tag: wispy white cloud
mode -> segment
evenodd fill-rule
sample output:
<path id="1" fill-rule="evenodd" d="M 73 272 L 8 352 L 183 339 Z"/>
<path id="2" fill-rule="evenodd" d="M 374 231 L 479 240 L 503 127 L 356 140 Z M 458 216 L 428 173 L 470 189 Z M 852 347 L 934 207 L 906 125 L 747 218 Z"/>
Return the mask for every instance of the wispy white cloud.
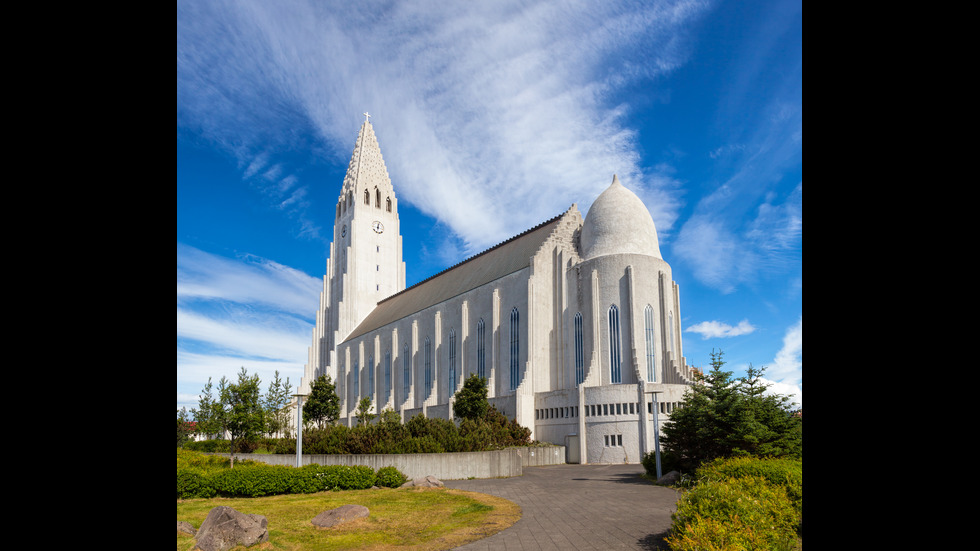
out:
<path id="1" fill-rule="evenodd" d="M 701 0 L 664 0 L 659 2 L 467 3 L 400 2 L 351 11 L 346 3 L 297 1 L 272 3 L 238 1 L 178 2 L 178 124 L 195 129 L 239 156 L 246 175 L 254 179 L 270 161 L 264 154 L 323 146 L 335 162 L 346 163 L 362 111 L 370 111 L 399 197 L 440 221 L 458 237 L 462 251 L 471 254 L 564 211 L 574 201 L 583 211 L 616 174 L 650 206 L 659 230 L 671 230 L 679 203 L 671 180 L 655 169 L 641 166 L 634 134 L 625 122 L 631 106 L 612 104 L 614 95 L 628 85 L 657 78 L 684 64 L 688 54 L 684 29 L 710 5 Z M 310 205 L 292 200 L 296 213 Z M 304 231 L 316 234 L 315 224 L 306 223 Z M 280 166 L 286 178 L 294 173 Z"/>
<path id="2" fill-rule="evenodd" d="M 234 378 L 241 367 L 259 375 L 264 385 L 271 381 L 276 370 L 293 385 L 298 384 L 303 372 L 313 324 L 311 319 L 322 281 L 296 270 L 268 260 L 246 255 L 239 258 L 226 258 L 178 243 L 177 248 L 177 354 L 178 404 L 191 408 L 193 404 L 181 403 L 181 398 L 194 397 L 210 377 L 216 381 L 224 376 Z"/>
<path id="3" fill-rule="evenodd" d="M 317 297 L 323 282 L 300 271 L 269 260 L 247 255 L 237 258 L 228 258 L 208 253 L 184 244 L 177 243 L 177 304 L 191 300 L 221 301 L 240 304 L 260 305 L 306 318 L 310 316 L 311 297 Z"/>
<path id="4" fill-rule="evenodd" d="M 775 270 L 781 275 L 799 263 L 802 246 L 802 44 L 802 6 L 795 2 L 773 2 L 767 17 L 760 19 L 760 28 L 746 30 L 745 34 L 752 37 L 732 57 L 714 116 L 717 134 L 724 143 L 703 153 L 715 190 L 698 201 L 691 216 L 681 225 L 673 253 L 687 265 L 702 283 L 726 293 L 744 284 L 752 284 Z"/>
<path id="5" fill-rule="evenodd" d="M 749 334 L 755 331 L 755 327 L 746 320 L 742 320 L 735 327 L 726 323 L 717 321 L 706 321 L 688 327 L 685 331 L 700 334 L 702 339 L 715 338 L 729 338 Z"/>
<path id="6" fill-rule="evenodd" d="M 798 322 L 789 328 L 783 338 L 783 346 L 777 353 L 771 365 L 767 367 L 765 374 L 766 378 L 765 382 L 771 385 L 768 391 L 792 397 L 797 406 L 802 407 L 802 316 Z"/>

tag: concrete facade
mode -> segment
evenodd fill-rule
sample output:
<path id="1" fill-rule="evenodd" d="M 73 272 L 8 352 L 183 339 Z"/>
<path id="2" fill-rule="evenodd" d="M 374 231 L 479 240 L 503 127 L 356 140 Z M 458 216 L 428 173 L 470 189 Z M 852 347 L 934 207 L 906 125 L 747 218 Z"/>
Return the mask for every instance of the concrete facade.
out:
<path id="1" fill-rule="evenodd" d="M 334 234 L 302 388 L 307 391 L 314 378 L 325 373 L 335 381 L 341 404 L 341 421 L 350 425 L 360 397 L 370 396 L 378 411 L 390 407 L 407 420 L 420 413 L 430 417 L 452 418 L 453 396 L 471 372 L 487 378 L 491 404 L 532 431 L 532 439 L 569 447 L 569 457 L 584 463 L 635 463 L 654 446 L 654 436 L 690 382 L 690 372 L 682 353 L 678 288 L 662 255 L 652 217 L 639 198 L 616 179 L 593 203 L 585 219 L 574 205 L 554 218 L 406 289 L 396 199 L 371 123 L 366 119 L 360 130 L 337 205 Z"/>

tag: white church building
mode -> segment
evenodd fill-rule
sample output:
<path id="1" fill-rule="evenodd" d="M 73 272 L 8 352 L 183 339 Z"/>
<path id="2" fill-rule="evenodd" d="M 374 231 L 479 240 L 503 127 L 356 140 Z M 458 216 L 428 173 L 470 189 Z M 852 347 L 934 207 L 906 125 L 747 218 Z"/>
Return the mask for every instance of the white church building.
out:
<path id="1" fill-rule="evenodd" d="M 416 414 L 452 419 L 454 395 L 471 373 L 487 378 L 490 402 L 503 413 L 532 430 L 532 439 L 566 446 L 569 463 L 638 463 L 644 453 L 654 450 L 654 435 L 682 397 L 692 377 L 682 353 L 678 288 L 661 253 L 653 219 L 641 200 L 613 176 L 612 183 L 593 203 L 584 219 L 576 206 L 516 236 L 407 288 L 396 196 L 371 123 L 366 119 L 360 130 L 336 207 L 333 240 L 330 248 L 309 356 L 300 390 L 306 394 L 317 376 L 328 375 L 334 380 L 340 400 L 341 422 L 350 425 L 360 398 L 370 396 L 377 412 L 390 407 L 406 421 Z"/>

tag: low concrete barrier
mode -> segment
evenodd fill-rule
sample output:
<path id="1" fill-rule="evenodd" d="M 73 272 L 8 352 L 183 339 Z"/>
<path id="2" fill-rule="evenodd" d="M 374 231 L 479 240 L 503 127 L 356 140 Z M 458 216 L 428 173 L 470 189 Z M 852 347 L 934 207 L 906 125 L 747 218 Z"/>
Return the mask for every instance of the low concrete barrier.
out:
<path id="1" fill-rule="evenodd" d="M 521 476 L 524 467 L 565 464 L 565 448 L 561 446 L 510 448 L 503 450 L 480 452 L 405 454 L 303 454 L 302 464 L 341 465 L 366 465 L 376 470 L 388 466 L 393 466 L 410 478 L 418 478 L 431 475 L 443 480 L 476 479 Z M 236 459 L 247 459 L 269 464 L 295 466 L 297 456 L 285 454 L 236 454 Z"/>

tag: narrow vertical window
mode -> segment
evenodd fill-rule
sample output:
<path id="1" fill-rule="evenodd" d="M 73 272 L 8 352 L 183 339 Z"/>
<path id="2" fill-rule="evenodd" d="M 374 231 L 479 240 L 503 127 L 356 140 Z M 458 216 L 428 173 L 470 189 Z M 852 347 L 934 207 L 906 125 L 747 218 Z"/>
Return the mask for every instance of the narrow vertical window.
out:
<path id="1" fill-rule="evenodd" d="M 477 325 L 477 375 L 482 378 L 486 378 L 485 369 L 485 325 L 484 320 L 480 318 Z"/>
<path id="2" fill-rule="evenodd" d="M 574 337 L 575 359 L 575 363 L 576 385 L 581 384 L 584 380 L 584 358 L 583 335 L 583 318 L 579 311 L 575 316 L 574 321 Z"/>
<path id="3" fill-rule="evenodd" d="M 655 345 L 654 316 L 652 306 L 648 304 L 645 308 L 644 314 L 646 345 L 647 382 L 656 382 L 656 360 Z"/>
<path id="4" fill-rule="evenodd" d="M 431 353 L 431 345 L 430 338 L 426 336 L 424 343 L 424 378 L 425 392 L 424 396 L 428 397 L 432 389 L 432 376 Z"/>
<path id="5" fill-rule="evenodd" d="M 369 205 L 370 205 L 370 196 L 369 191 L 365 189 L 364 194 L 364 204 Z"/>
<path id="6" fill-rule="evenodd" d="M 668 315 L 669 330 L 668 351 L 672 353 L 674 352 L 674 330 L 673 315 L 671 310 Z"/>
<path id="7" fill-rule="evenodd" d="M 449 333 L 449 352 L 448 375 L 448 395 L 451 396 L 455 393 L 456 387 L 456 334 L 454 329 L 451 329 Z"/>
<path id="8" fill-rule="evenodd" d="M 367 367 L 368 373 L 368 384 L 367 395 L 371 396 L 374 400 L 375 388 L 375 367 L 374 360 L 373 356 L 369 356 Z"/>
<path id="9" fill-rule="evenodd" d="M 520 350 L 519 341 L 519 312 L 515 306 L 512 310 L 510 318 L 510 389 L 515 391 L 518 385 L 519 367 L 519 354 Z"/>
<path id="10" fill-rule="evenodd" d="M 388 349 L 385 354 L 384 367 L 384 401 L 387 403 L 391 395 L 391 364 L 392 358 L 390 349 Z"/>
<path id="11" fill-rule="evenodd" d="M 408 343 L 406 342 L 403 348 L 403 373 L 404 397 L 406 400 L 409 395 L 411 386 L 410 352 Z"/>
<path id="12" fill-rule="evenodd" d="M 619 312 L 616 305 L 612 305 L 609 310 L 609 338 L 610 360 L 610 381 L 615 384 L 622 382 L 621 365 L 621 346 L 619 316 Z"/>
<path id="13" fill-rule="evenodd" d="M 376 189 L 376 208 L 380 208 L 381 206 L 381 197 L 380 190 Z"/>
<path id="14" fill-rule="evenodd" d="M 387 198 L 386 201 L 386 208 L 387 212 L 391 212 L 392 208 L 391 198 Z"/>
<path id="15" fill-rule="evenodd" d="M 358 401 L 360 397 L 359 378 L 359 366 L 357 361 L 355 360 L 353 370 L 353 380 L 354 402 Z"/>

